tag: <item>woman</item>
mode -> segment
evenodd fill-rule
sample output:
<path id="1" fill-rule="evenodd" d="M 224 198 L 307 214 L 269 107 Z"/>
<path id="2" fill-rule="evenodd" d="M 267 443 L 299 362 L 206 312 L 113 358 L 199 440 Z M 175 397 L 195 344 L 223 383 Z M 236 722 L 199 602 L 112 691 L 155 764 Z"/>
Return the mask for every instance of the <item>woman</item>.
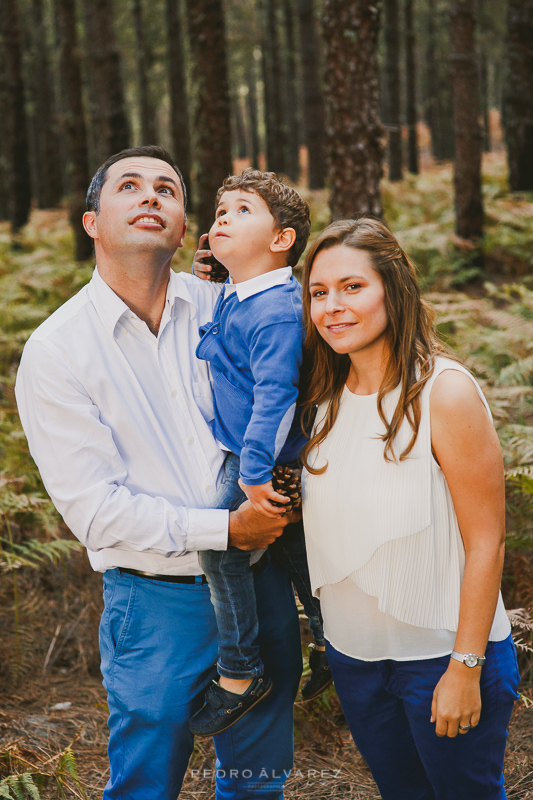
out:
<path id="1" fill-rule="evenodd" d="M 322 604 L 328 655 L 337 691 L 354 740 L 369 765 L 384 800 L 500 800 L 505 797 L 502 772 L 506 733 L 518 682 L 515 649 L 499 591 L 504 549 L 504 484 L 501 452 L 486 401 L 470 372 L 446 355 L 432 327 L 430 311 L 421 299 L 413 266 L 384 224 L 372 218 L 334 222 L 318 237 L 307 256 L 303 279 L 309 371 L 304 403 L 307 419 L 317 411 L 312 435 L 304 451 L 304 517 L 311 579 Z"/>

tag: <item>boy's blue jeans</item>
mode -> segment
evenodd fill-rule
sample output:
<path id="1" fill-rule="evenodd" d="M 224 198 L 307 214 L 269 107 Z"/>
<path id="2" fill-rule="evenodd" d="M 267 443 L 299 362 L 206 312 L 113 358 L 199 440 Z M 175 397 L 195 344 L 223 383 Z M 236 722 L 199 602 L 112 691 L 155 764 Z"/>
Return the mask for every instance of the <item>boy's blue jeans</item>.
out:
<path id="1" fill-rule="evenodd" d="M 230 679 L 254 678 L 263 674 L 264 669 L 258 646 L 258 626 L 253 574 L 250 565 L 250 553 L 234 547 L 229 547 L 224 551 L 199 551 L 200 564 L 208 580 L 218 628 L 219 652 L 217 667 L 219 674 Z M 319 601 L 312 596 L 307 565 L 303 527 L 300 522 L 289 526 L 269 549 L 270 554 L 288 574 L 297 591 L 317 644 L 325 644 Z M 238 485 L 239 471 L 239 457 L 229 452 L 225 462 L 225 479 L 214 500 L 213 507 L 234 510 L 247 498 Z"/>

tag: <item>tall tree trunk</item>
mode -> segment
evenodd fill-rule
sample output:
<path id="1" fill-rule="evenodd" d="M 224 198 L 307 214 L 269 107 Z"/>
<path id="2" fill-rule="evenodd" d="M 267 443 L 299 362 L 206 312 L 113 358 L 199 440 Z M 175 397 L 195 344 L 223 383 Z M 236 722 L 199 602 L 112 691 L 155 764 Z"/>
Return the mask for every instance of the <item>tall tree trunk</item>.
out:
<path id="1" fill-rule="evenodd" d="M 7 118 L 5 113 L 0 114 L 0 186 L 8 186 L 8 131 Z M 5 55 L 3 45 L 3 33 L 0 26 L 0 108 L 6 109 L 8 105 L 5 66 Z M 0 221 L 9 220 L 9 200 L 7 191 L 2 191 L 0 194 Z"/>
<path id="2" fill-rule="evenodd" d="M 246 131 L 245 123 L 242 109 L 241 98 L 239 92 L 235 90 L 231 92 L 231 96 L 232 141 L 234 157 L 240 159 L 245 159 L 248 154 Z"/>
<path id="3" fill-rule="evenodd" d="M 85 210 L 85 197 L 89 182 L 89 175 L 87 137 L 82 91 L 81 71 L 78 56 L 79 49 L 76 26 L 75 0 L 53 0 L 54 11 L 59 51 L 59 63 L 63 112 L 62 116 L 69 154 L 69 205 L 70 219 L 75 238 L 75 259 L 81 261 L 90 258 L 92 251 L 92 240 L 85 232 L 82 225 L 82 217 Z"/>
<path id="4" fill-rule="evenodd" d="M 361 213 L 382 214 L 380 183 L 382 172 L 383 147 L 382 142 L 383 130 L 379 116 L 377 48 L 380 18 L 379 5 L 370 0 L 325 0 L 323 25 L 326 62 L 326 92 L 327 146 L 331 192 L 330 206 L 333 220 Z"/>
<path id="5" fill-rule="evenodd" d="M 483 128 L 483 150 L 490 153 L 491 147 L 490 122 L 489 94 L 488 77 L 488 67 L 485 49 L 480 52 L 480 94 L 482 110 Z"/>
<path id="6" fill-rule="evenodd" d="M 135 32 L 137 69 L 138 77 L 139 108 L 141 128 L 141 144 L 156 144 L 157 140 L 154 109 L 151 101 L 149 81 L 149 74 L 152 62 L 152 55 L 145 36 L 145 28 L 143 17 L 142 0 L 133 0 L 133 15 Z"/>
<path id="7" fill-rule="evenodd" d="M 300 141 L 299 132 L 296 63 L 296 49 L 294 27 L 294 13 L 291 0 L 283 0 L 283 17 L 285 33 L 285 70 L 286 74 L 285 89 L 285 110 L 287 145 L 286 152 L 286 168 L 287 176 L 294 182 L 298 181 L 300 171 L 299 158 L 299 145 Z"/>
<path id="8" fill-rule="evenodd" d="M 402 145 L 401 114 L 400 83 L 399 33 L 398 16 L 398 0 L 385 0 L 385 25 L 387 93 L 388 103 L 387 125 L 389 133 L 388 137 L 389 171 L 389 180 L 398 181 L 402 179 L 403 166 Z"/>
<path id="9" fill-rule="evenodd" d="M 318 40 L 314 15 L 313 0 L 297 0 L 298 9 L 302 74 L 304 140 L 308 150 L 308 181 L 310 189 L 324 189 L 326 173 L 325 142 L 325 122 L 324 101 L 320 79 L 319 66 L 320 62 Z"/>
<path id="10" fill-rule="evenodd" d="M 88 60 L 88 82 L 94 162 L 95 168 L 110 156 L 130 146 L 130 134 L 121 71 L 120 55 L 117 41 L 114 31 L 114 13 L 112 0 L 88 0 L 83 3 L 85 30 L 85 43 Z"/>
<path id="11" fill-rule="evenodd" d="M 166 0 L 167 53 L 170 94 L 170 124 L 173 155 L 182 173 L 189 198 L 191 199 L 191 153 L 186 76 L 184 66 L 182 19 L 180 12 L 179 0 Z M 192 201 L 188 205 L 192 210 Z"/>
<path id="12" fill-rule="evenodd" d="M 224 179 L 232 170 L 231 146 L 230 103 L 228 84 L 224 14 L 221 0 L 187 0 L 189 32 L 197 90 L 197 109 L 195 119 L 198 204 L 197 211 L 199 235 L 208 231 L 214 219 L 214 204 L 216 192 Z"/>
<path id="13" fill-rule="evenodd" d="M 0 31 L 2 38 L 5 71 L 6 105 L 2 112 L 6 119 L 7 145 L 6 149 L 7 183 L 7 192 L 9 199 L 9 216 L 12 232 L 17 233 L 28 221 L 31 208 L 30 173 L 29 150 L 25 106 L 25 98 L 21 54 L 21 32 L 17 0 L 0 0 Z"/>
<path id="14" fill-rule="evenodd" d="M 276 11 L 276 0 L 260 0 L 259 6 L 263 13 L 264 21 L 262 27 L 263 31 L 262 50 L 263 59 L 262 61 L 264 88 L 266 141 L 266 160 L 268 170 L 280 173 L 286 173 L 285 144 L 286 144 L 283 115 L 283 108 L 280 98 L 282 90 L 282 82 L 278 31 Z"/>
<path id="15" fill-rule="evenodd" d="M 408 171 L 414 174 L 419 174 L 417 131 L 416 88 L 415 37 L 413 23 L 413 0 L 405 0 L 404 10 L 405 32 L 405 57 L 406 79 L 406 118 L 408 130 Z"/>
<path id="16" fill-rule="evenodd" d="M 433 156 L 439 160 L 446 160 L 454 157 L 453 105 L 450 87 L 450 78 L 447 52 L 445 58 L 439 57 L 439 50 L 435 33 L 435 27 L 439 29 L 441 37 L 444 31 L 444 22 L 439 13 L 440 9 L 435 0 L 428 0 L 428 19 L 426 55 L 427 96 L 426 103 L 426 119 L 431 132 L 431 144 Z"/>
<path id="17" fill-rule="evenodd" d="M 475 0 L 451 0 L 450 5 L 451 29 L 451 53 L 454 111 L 455 145 L 454 179 L 455 189 L 456 233 L 464 239 L 479 239 L 483 233 L 483 207 L 481 185 L 481 152 L 482 138 L 479 123 L 479 84 L 478 65 L 475 47 Z"/>
<path id="18" fill-rule="evenodd" d="M 259 167 L 259 158 L 260 148 L 258 124 L 257 81 L 254 61 L 252 59 L 247 74 L 247 83 L 248 87 L 247 102 L 247 110 L 249 122 L 252 167 L 256 169 Z"/>
<path id="19" fill-rule="evenodd" d="M 508 17 L 507 50 L 508 72 L 505 94 L 505 134 L 508 153 L 509 177 L 511 191 L 533 190 L 533 0 L 508 0 Z"/>
<path id="20" fill-rule="evenodd" d="M 58 140 L 60 135 L 57 110 L 49 61 L 46 30 L 43 14 L 43 0 L 32 0 L 32 10 L 30 30 L 28 32 L 31 45 L 31 65 L 30 63 L 33 113 L 35 136 L 35 176 L 37 204 L 39 208 L 51 208 L 59 205 L 63 195 L 63 189 Z"/>

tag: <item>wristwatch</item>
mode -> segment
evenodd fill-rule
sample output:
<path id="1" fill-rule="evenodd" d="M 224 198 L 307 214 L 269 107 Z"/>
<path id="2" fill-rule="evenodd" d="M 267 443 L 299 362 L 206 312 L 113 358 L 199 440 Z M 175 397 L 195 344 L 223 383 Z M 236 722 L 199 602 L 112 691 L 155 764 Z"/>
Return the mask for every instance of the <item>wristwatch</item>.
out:
<path id="1" fill-rule="evenodd" d="M 457 652 L 458 651 L 453 650 L 451 654 L 451 658 L 460 662 L 464 663 L 468 668 L 473 668 L 477 666 L 484 666 L 486 659 L 485 657 L 480 657 L 473 653 L 462 654 Z"/>

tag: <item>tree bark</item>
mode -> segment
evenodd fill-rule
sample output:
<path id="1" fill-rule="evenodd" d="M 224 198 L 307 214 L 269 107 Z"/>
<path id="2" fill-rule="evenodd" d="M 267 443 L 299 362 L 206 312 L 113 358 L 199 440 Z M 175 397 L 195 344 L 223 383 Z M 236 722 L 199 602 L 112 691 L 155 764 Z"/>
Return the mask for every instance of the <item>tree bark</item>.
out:
<path id="1" fill-rule="evenodd" d="M 408 172 L 415 174 L 419 174 L 419 168 L 417 134 L 416 84 L 415 37 L 413 23 L 413 0 L 405 0 L 404 10 L 405 32 L 405 57 L 406 79 L 406 119 L 408 130 Z"/>
<path id="2" fill-rule="evenodd" d="M 283 115 L 283 108 L 280 98 L 282 90 L 282 81 L 277 20 L 276 15 L 276 0 L 260 0 L 259 7 L 264 16 L 262 50 L 262 60 L 264 91 L 266 142 L 266 155 L 267 169 L 283 175 L 286 171 L 285 147 L 286 143 Z"/>
<path id="3" fill-rule="evenodd" d="M 318 40 L 313 5 L 313 0 L 298 0 L 298 9 L 302 74 L 304 140 L 308 150 L 308 181 L 310 189 L 324 189 L 326 173 L 325 142 L 325 122 L 324 101 L 320 79 L 319 67 L 320 63 Z"/>
<path id="4" fill-rule="evenodd" d="M 6 113 L 0 115 L 0 186 L 8 186 L 8 127 Z M 8 104 L 7 97 L 7 90 L 5 68 L 5 56 L 3 46 L 3 34 L 0 27 L 0 107 L 5 110 Z M 5 191 L 0 193 L 0 221 L 9 220 L 9 208 L 8 195 Z"/>
<path id="5" fill-rule="evenodd" d="M 478 65 L 475 47 L 475 0 L 451 0 L 450 7 L 451 29 L 451 61 L 452 67 L 455 143 L 454 182 L 455 186 L 456 231 L 463 239 L 479 239 L 483 233 L 483 207 L 481 185 L 481 162 L 482 138 L 479 122 L 479 82 Z"/>
<path id="6" fill-rule="evenodd" d="M 483 148 L 484 152 L 491 152 L 490 120 L 489 95 L 488 78 L 488 68 L 486 52 L 482 49 L 480 56 L 480 93 L 482 110 L 483 128 Z"/>
<path id="7" fill-rule="evenodd" d="M 166 0 L 167 53 L 170 96 L 170 124 L 173 155 L 182 173 L 189 198 L 191 199 L 191 153 L 186 75 L 184 65 L 182 21 L 180 11 L 179 0 Z M 192 209 L 191 201 L 188 206 Z"/>
<path id="8" fill-rule="evenodd" d="M 533 0 L 508 0 L 508 16 L 507 49 L 508 71 L 505 95 L 505 135 L 508 152 L 509 180 L 511 191 L 533 190 Z"/>
<path id="9" fill-rule="evenodd" d="M 370 0 L 325 0 L 323 25 L 326 63 L 326 140 L 331 190 L 330 206 L 333 220 L 362 213 L 382 215 L 380 180 L 382 173 L 383 145 L 382 141 L 383 131 L 379 116 L 377 48 L 380 19 L 379 5 Z"/>
<path id="10" fill-rule="evenodd" d="M 9 199 L 8 210 L 12 233 L 17 233 L 28 221 L 31 208 L 30 172 L 29 151 L 21 54 L 21 32 L 17 0 L 0 0 L 0 31 L 2 38 L 6 95 L 6 104 L 2 112 L 5 117 L 7 143 L 6 154 L 7 190 Z"/>
<path id="11" fill-rule="evenodd" d="M 398 0 L 385 0 L 385 30 L 386 52 L 386 69 L 388 108 L 387 116 L 389 177 L 390 182 L 402 180 L 403 166 L 401 118 L 400 79 Z"/>
<path id="12" fill-rule="evenodd" d="M 94 162 L 95 169 L 110 156 L 130 146 L 130 133 L 121 73 L 120 54 L 114 30 L 114 14 L 112 0 L 89 0 L 81 4 L 84 10 L 85 44 L 88 60 L 88 89 Z"/>
<path id="13" fill-rule="evenodd" d="M 440 56 L 435 33 L 435 21 L 442 37 L 444 30 L 444 23 L 439 12 L 439 8 L 435 0 L 428 0 L 428 18 L 426 60 L 427 92 L 426 103 L 426 119 L 431 132 L 431 145 L 433 157 L 438 160 L 447 160 L 454 157 L 453 103 L 450 87 L 450 79 L 447 50 L 445 57 Z"/>
<path id="14" fill-rule="evenodd" d="M 197 213 L 199 235 L 208 231 L 214 219 L 214 204 L 216 192 L 226 176 L 232 172 L 231 146 L 230 99 L 228 86 L 225 29 L 222 0 L 187 0 L 189 32 L 197 91 L 197 109 L 195 118 L 198 204 Z"/>
<path id="15" fill-rule="evenodd" d="M 53 0 L 54 14 L 57 31 L 63 112 L 62 118 L 69 154 L 69 205 L 70 221 L 73 228 L 75 240 L 75 257 L 78 262 L 90 258 L 92 251 L 92 240 L 85 232 L 82 225 L 82 217 L 85 210 L 85 197 L 89 182 L 88 151 L 80 65 L 78 55 L 79 49 L 76 26 L 75 0 Z"/>
<path id="16" fill-rule="evenodd" d="M 57 107 L 49 61 L 46 30 L 43 15 L 43 0 L 32 0 L 32 14 L 28 32 L 29 36 L 31 63 L 30 62 L 33 125 L 35 140 L 35 183 L 37 204 L 39 208 L 50 208 L 60 205 L 63 194 L 59 139 L 60 135 Z"/>
<path id="17" fill-rule="evenodd" d="M 299 146 L 300 142 L 299 131 L 296 62 L 296 48 L 294 28 L 294 13 L 291 0 L 283 0 L 283 17 L 285 33 L 285 71 L 286 75 L 285 86 L 285 112 L 287 145 L 286 152 L 286 174 L 294 183 L 298 180 L 300 171 L 299 156 Z"/>
<path id="18" fill-rule="evenodd" d="M 152 55 L 145 36 L 145 29 L 143 18 L 142 0 L 133 0 L 133 14 L 135 33 L 138 82 L 139 109 L 141 128 L 141 144 L 157 144 L 155 113 L 150 97 L 149 74 L 152 62 Z"/>
<path id="19" fill-rule="evenodd" d="M 249 122 L 251 153 L 251 159 L 252 167 L 256 169 L 259 167 L 259 160 L 260 146 L 258 124 L 257 91 L 257 82 L 254 62 L 252 60 L 247 73 L 247 83 L 248 87 L 247 102 L 247 110 Z"/>

